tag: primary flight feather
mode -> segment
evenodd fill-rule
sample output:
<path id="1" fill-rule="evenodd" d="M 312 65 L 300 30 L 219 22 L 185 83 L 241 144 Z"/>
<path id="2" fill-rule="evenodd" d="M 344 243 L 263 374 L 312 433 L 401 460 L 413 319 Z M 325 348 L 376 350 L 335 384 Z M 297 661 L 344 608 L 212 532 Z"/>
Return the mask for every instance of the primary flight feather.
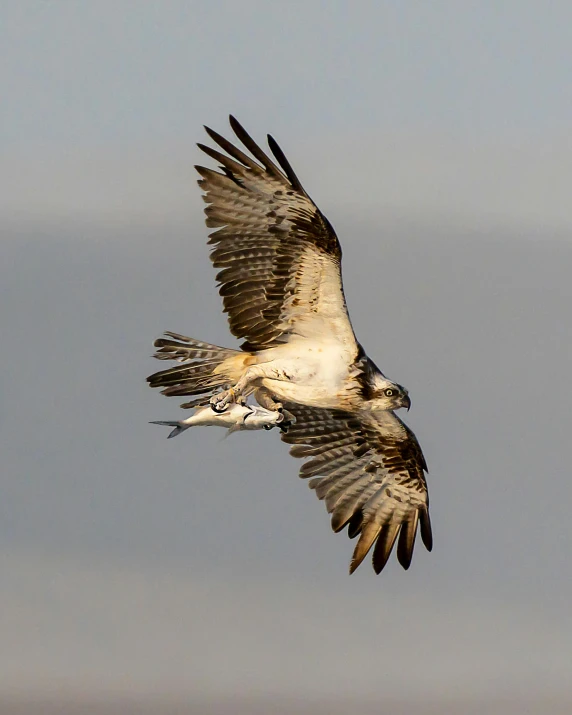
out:
<path id="1" fill-rule="evenodd" d="M 393 411 L 411 405 L 407 390 L 385 377 L 357 342 L 347 311 L 341 276 L 341 247 L 330 223 L 310 198 L 272 136 L 267 139 L 276 162 L 257 145 L 236 119 L 230 116 L 230 125 L 249 155 L 213 130 L 205 128 L 218 149 L 199 144 L 200 148 L 219 164 L 218 170 L 197 166 L 204 200 L 207 226 L 216 229 L 210 236 L 211 256 L 231 333 L 244 341 L 240 350 L 224 348 L 170 332 L 155 341 L 157 359 L 179 361 L 178 365 L 148 377 L 151 387 L 161 387 L 163 394 L 193 396 L 183 407 L 210 406 L 219 413 L 252 394 L 261 407 L 284 414 L 282 440 L 293 445 L 293 456 L 312 458 L 301 467 L 300 477 L 311 477 L 310 484 L 332 515 L 332 527 L 336 532 L 347 526 L 349 535 L 358 539 L 349 570 L 353 572 L 373 547 L 373 569 L 380 573 L 397 541 L 397 557 L 403 568 L 409 568 L 418 527 L 427 550 L 432 548 L 424 457 L 415 436 Z"/>

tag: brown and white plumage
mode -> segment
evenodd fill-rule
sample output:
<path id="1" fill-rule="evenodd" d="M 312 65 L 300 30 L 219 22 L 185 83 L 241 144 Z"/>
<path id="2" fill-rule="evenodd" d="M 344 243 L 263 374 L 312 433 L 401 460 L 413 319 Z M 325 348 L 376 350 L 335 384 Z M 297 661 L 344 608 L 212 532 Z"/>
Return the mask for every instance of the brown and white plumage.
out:
<path id="1" fill-rule="evenodd" d="M 418 525 L 426 548 L 432 550 L 424 456 L 414 435 L 393 411 L 411 404 L 406 390 L 383 375 L 356 340 L 346 308 L 341 275 L 341 248 L 333 228 L 307 194 L 275 140 L 267 137 L 275 162 L 254 141 L 232 116 L 229 123 L 250 156 L 210 128 L 205 130 L 218 147 L 198 146 L 219 164 L 219 170 L 198 166 L 208 226 L 217 230 L 210 235 L 211 255 L 232 334 L 244 341 L 239 351 L 220 347 L 170 332 L 155 342 L 158 359 L 174 359 L 182 364 L 148 377 L 151 387 L 161 387 L 164 394 L 194 396 L 183 408 L 210 403 L 216 411 L 225 409 L 233 400 L 253 394 L 264 408 L 284 411 L 295 422 L 282 437 L 294 456 L 311 458 L 300 470 L 332 515 L 332 526 L 336 532 L 347 526 L 350 537 L 359 536 L 350 567 L 352 573 L 373 545 L 373 567 L 379 574 L 397 541 L 397 557 L 404 569 L 410 566 Z"/>
<path id="2" fill-rule="evenodd" d="M 406 570 L 411 562 L 418 522 L 423 542 L 428 550 L 432 550 L 432 535 L 428 509 L 428 495 L 425 477 L 426 463 L 415 436 L 392 411 L 356 415 L 340 411 L 318 409 L 288 404 L 288 409 L 296 416 L 296 421 L 282 437 L 283 442 L 295 445 L 290 449 L 291 456 L 311 458 L 301 467 L 300 477 L 310 479 L 309 485 L 324 502 L 330 514 L 333 531 L 337 532 L 347 526 L 350 538 L 360 535 L 351 560 L 350 574 L 359 566 L 373 545 L 373 566 L 377 574 L 383 569 L 397 539 L 397 559 Z"/>
<path id="3" fill-rule="evenodd" d="M 211 259 L 218 271 L 217 278 L 232 334 L 246 341 L 243 349 L 258 350 L 287 341 L 289 336 L 320 336 L 341 342 L 358 350 L 347 312 L 340 273 L 341 249 L 333 228 L 307 194 L 275 141 L 269 136 L 269 144 L 282 170 L 260 148 L 232 116 L 230 122 L 237 136 L 257 161 L 252 159 L 219 134 L 206 127 L 208 134 L 229 156 L 202 144 L 200 148 L 220 164 L 220 171 L 196 166 L 202 178 L 199 183 L 204 192 L 206 224 L 218 230 L 210 235 Z"/>

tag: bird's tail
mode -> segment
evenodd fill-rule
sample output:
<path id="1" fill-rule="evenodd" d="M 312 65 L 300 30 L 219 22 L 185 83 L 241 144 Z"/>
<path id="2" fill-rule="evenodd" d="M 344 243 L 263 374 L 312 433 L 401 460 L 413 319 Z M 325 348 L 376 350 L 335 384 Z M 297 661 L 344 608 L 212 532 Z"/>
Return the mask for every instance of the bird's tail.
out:
<path id="1" fill-rule="evenodd" d="M 222 388 L 230 387 L 238 381 L 249 362 L 251 354 L 238 350 L 220 347 L 167 331 L 165 336 L 156 340 L 154 346 L 158 349 L 154 357 L 161 360 L 176 360 L 183 364 L 152 374 L 147 380 L 151 386 L 162 388 L 162 394 L 169 396 L 196 396 L 193 400 L 181 405 L 184 409 L 208 404 L 210 397 Z"/>

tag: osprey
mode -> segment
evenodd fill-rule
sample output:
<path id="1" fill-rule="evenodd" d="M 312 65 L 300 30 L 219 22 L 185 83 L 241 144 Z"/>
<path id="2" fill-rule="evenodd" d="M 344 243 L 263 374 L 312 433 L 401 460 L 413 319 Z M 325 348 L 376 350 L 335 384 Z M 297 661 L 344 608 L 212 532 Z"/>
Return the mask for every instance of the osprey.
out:
<path id="1" fill-rule="evenodd" d="M 406 570 L 411 562 L 418 524 L 426 549 L 433 548 L 423 454 L 414 434 L 394 412 L 411 404 L 406 388 L 388 379 L 365 353 L 354 334 L 345 302 L 341 273 L 341 247 L 331 224 L 309 197 L 276 141 L 268 135 L 268 143 L 277 164 L 260 148 L 232 115 L 229 123 L 251 156 L 214 131 L 205 127 L 209 136 L 225 153 L 199 143 L 199 148 L 220 165 L 218 170 L 197 166 L 205 203 L 206 225 L 217 230 L 210 235 L 211 259 L 218 271 L 217 280 L 232 334 L 244 341 L 240 350 L 225 348 L 169 332 L 155 342 L 157 359 L 183 363 L 149 376 L 148 382 L 168 396 L 193 396 L 182 408 L 208 405 L 218 413 L 252 395 L 264 409 L 283 413 L 282 440 L 293 445 L 292 456 L 312 458 L 299 471 L 332 515 L 332 528 L 337 532 L 347 526 L 350 538 L 359 537 L 350 563 L 350 574 L 359 566 L 373 545 L 373 568 L 380 573 L 397 541 L 397 559 Z"/>

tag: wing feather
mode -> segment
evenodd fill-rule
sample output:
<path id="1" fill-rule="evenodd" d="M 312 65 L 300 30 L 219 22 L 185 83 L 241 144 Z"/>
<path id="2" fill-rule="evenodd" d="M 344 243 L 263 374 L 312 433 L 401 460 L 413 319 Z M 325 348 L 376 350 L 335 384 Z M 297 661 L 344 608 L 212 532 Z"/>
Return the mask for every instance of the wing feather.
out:
<path id="1" fill-rule="evenodd" d="M 389 523 L 386 523 L 381 527 L 374 550 L 372 562 L 374 570 L 378 574 L 382 571 L 388 560 L 392 550 L 399 531 L 402 527 L 401 523 L 392 519 Z M 355 569 L 359 564 L 355 564 Z"/>
<path id="2" fill-rule="evenodd" d="M 238 138 L 250 152 L 263 166 L 268 174 L 280 180 L 284 177 L 276 165 L 256 143 L 232 114 L 229 118 L 230 125 Z"/>
<path id="3" fill-rule="evenodd" d="M 234 118 L 230 117 L 231 127 L 239 140 L 254 159 L 212 129 L 205 129 L 218 148 L 199 144 L 200 149 L 219 164 L 219 170 L 198 166 L 199 184 L 204 194 L 207 227 L 218 229 L 210 235 L 211 259 L 215 267 L 220 269 L 217 279 L 232 333 L 245 341 L 243 348 L 259 350 L 287 341 L 290 335 L 306 336 L 316 335 L 338 341 L 357 352 L 357 345 L 346 308 L 341 276 L 341 248 L 332 226 L 309 197 L 276 141 L 270 135 L 267 142 L 278 164 L 270 158 Z"/>
<path id="4" fill-rule="evenodd" d="M 404 569 L 408 569 L 411 563 L 413 553 L 418 521 L 419 519 L 419 512 L 417 511 L 402 525 L 400 533 L 397 550 L 397 556 L 398 560 Z"/>
<path id="5" fill-rule="evenodd" d="M 324 500 L 326 504 L 330 503 L 335 506 L 335 497 L 354 483 L 356 479 L 361 473 L 363 464 L 358 461 L 348 460 L 345 464 L 329 473 L 328 477 L 316 477 L 309 482 L 309 487 L 315 490 L 317 495 L 320 500 Z"/>
<path id="6" fill-rule="evenodd" d="M 286 407 L 296 418 L 296 422 L 281 438 L 292 446 L 291 455 L 312 458 L 301 467 L 300 477 L 312 477 L 308 484 L 324 502 L 331 517 L 332 529 L 337 532 L 347 526 L 351 539 L 359 535 L 350 564 L 350 573 L 354 572 L 373 546 L 372 566 L 377 574 L 383 570 L 396 543 L 398 562 L 406 569 L 410 567 L 419 524 L 423 543 L 429 551 L 432 547 L 432 537 L 429 517 L 425 459 L 413 432 L 392 412 L 362 413 L 355 415 L 339 411 L 312 408 L 289 403 Z"/>
<path id="7" fill-rule="evenodd" d="M 302 185 L 280 147 L 276 141 L 271 135 L 267 135 L 267 140 L 270 148 L 280 165 L 295 190 L 307 196 L 307 195 Z"/>

